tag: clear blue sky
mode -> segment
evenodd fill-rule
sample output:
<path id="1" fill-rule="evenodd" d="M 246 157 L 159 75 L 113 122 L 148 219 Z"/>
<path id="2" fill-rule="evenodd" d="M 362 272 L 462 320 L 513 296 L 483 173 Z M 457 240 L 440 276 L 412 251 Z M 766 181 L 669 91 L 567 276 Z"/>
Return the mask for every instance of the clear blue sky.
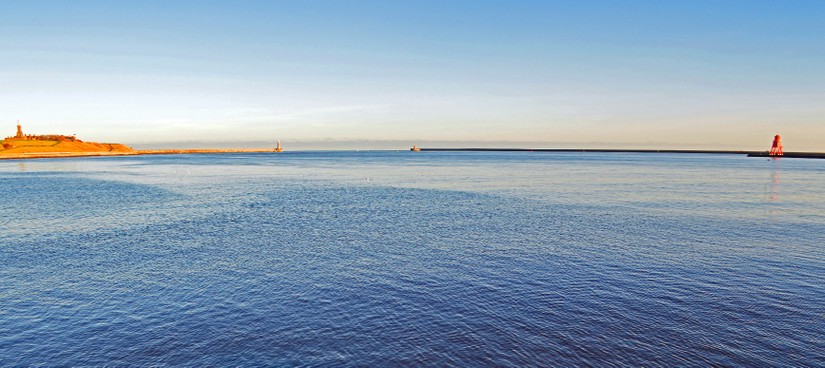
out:
<path id="1" fill-rule="evenodd" d="M 767 149 L 773 134 L 781 133 L 788 149 L 825 150 L 825 1 L 701 1 L 55 1 L 4 1 L 0 2 L 0 115 L 1 135 L 13 134 L 16 120 L 21 120 L 27 132 L 77 134 L 81 139 L 172 146 L 184 141 L 285 142 L 383 141 L 420 142 L 445 141 L 503 142 L 547 147 L 595 145 Z"/>

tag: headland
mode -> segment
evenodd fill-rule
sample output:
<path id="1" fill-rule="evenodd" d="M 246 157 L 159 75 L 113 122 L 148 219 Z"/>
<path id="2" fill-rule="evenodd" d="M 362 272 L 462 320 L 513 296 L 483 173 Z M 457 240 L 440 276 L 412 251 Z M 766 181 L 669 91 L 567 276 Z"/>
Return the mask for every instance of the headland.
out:
<path id="1" fill-rule="evenodd" d="M 72 135 L 49 134 L 43 135 L 24 134 L 21 126 L 18 122 L 16 134 L 0 141 L 0 159 L 40 158 L 45 157 L 90 156 L 131 154 L 135 152 L 131 147 L 117 143 L 107 143 L 85 142 Z"/>
<path id="2" fill-rule="evenodd" d="M 0 141 L 0 159 L 21 159 L 44 158 L 73 157 L 142 155 L 151 154 L 183 154 L 206 153 L 236 153 L 259 152 L 273 152 L 273 149 L 170 149 L 136 150 L 126 145 L 118 143 L 107 143 L 85 142 L 72 135 L 48 134 L 44 135 L 24 134 L 21 126 L 18 122 L 16 134 Z"/>

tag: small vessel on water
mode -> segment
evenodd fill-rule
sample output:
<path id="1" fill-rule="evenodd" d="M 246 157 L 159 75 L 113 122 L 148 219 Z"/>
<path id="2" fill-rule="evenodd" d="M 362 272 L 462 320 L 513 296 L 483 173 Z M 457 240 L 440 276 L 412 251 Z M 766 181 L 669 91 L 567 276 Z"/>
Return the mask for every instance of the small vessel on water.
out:
<path id="1" fill-rule="evenodd" d="M 274 150 L 275 153 L 278 153 L 283 151 L 283 147 L 282 149 L 279 139 L 277 142 L 277 144 Z"/>
<path id="2" fill-rule="evenodd" d="M 413 147 L 409 149 L 414 152 L 418 152 L 420 151 L 420 147 L 419 149 L 416 145 L 413 145 Z"/>

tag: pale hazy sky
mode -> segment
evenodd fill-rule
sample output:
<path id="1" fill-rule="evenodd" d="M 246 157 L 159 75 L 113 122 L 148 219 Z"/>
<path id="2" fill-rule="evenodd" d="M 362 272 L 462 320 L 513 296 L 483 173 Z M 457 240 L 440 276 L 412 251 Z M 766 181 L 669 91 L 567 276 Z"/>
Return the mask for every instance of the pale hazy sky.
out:
<path id="1" fill-rule="evenodd" d="M 688 1 L 385 1 L 4 1 L 0 1 L 0 136 L 12 135 L 18 118 L 28 133 L 77 134 L 80 139 L 174 146 L 183 141 L 283 142 L 392 141 L 408 143 L 442 141 L 506 142 L 534 146 L 596 146 L 767 149 L 774 133 L 782 133 L 787 150 L 825 150 L 825 1 L 692 0 Z"/>

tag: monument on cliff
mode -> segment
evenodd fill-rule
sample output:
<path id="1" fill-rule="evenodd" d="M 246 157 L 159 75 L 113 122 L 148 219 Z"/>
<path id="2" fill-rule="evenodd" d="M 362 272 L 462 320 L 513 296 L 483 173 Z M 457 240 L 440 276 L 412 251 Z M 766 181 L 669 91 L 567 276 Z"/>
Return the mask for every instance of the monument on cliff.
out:
<path id="1" fill-rule="evenodd" d="M 70 136 L 58 134 L 36 135 L 33 134 L 25 135 L 22 130 L 22 126 L 18 120 L 17 126 L 17 130 L 15 136 L 6 137 L 5 140 L 17 140 L 40 141 L 60 141 L 83 142 L 79 140 L 74 135 Z"/>
<path id="2" fill-rule="evenodd" d="M 69 136 L 60 134 L 24 134 L 20 121 L 18 121 L 15 135 L 6 137 L 0 141 L 0 158 L 45 157 L 60 157 L 121 154 L 131 154 L 135 151 L 126 145 L 115 143 L 83 142 L 74 135 Z"/>

